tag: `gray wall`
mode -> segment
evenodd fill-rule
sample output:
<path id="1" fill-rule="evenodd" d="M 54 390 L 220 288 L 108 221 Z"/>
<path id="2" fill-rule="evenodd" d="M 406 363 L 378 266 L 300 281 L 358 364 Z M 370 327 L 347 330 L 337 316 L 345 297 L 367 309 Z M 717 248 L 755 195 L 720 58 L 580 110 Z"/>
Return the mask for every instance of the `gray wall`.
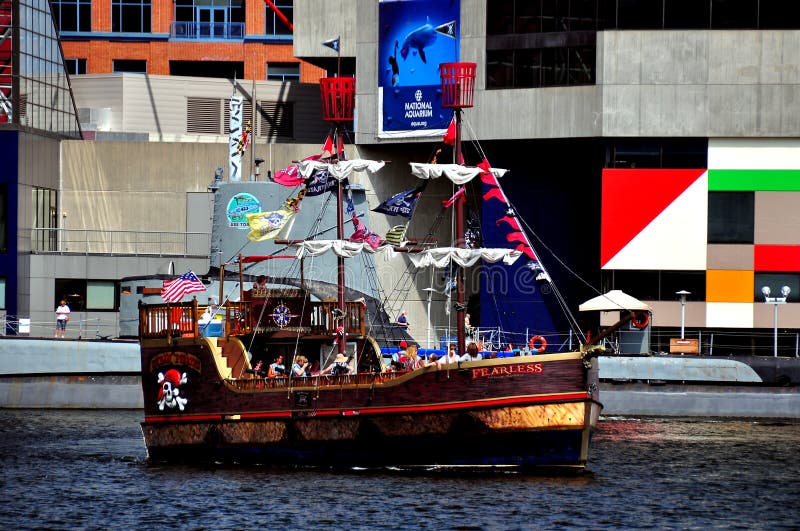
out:
<path id="1" fill-rule="evenodd" d="M 800 135 L 800 30 L 749 31 L 745 30 L 706 31 L 608 31 L 597 34 L 597 84 L 593 86 L 485 91 L 485 0 L 461 0 L 461 60 L 478 63 L 474 107 L 464 114 L 481 139 L 507 139 L 644 136 L 707 137 L 790 137 Z M 343 7 L 344 13 L 356 8 L 357 29 L 344 24 L 335 29 L 342 31 L 343 54 L 357 57 L 357 144 L 397 142 L 377 139 L 377 62 L 378 2 L 352 0 Z M 328 10 L 316 9 L 313 0 L 296 0 L 296 9 L 309 31 L 328 27 Z M 319 56 L 318 34 L 298 32 L 294 43 L 297 56 Z M 355 51 L 350 48 L 352 40 L 356 42 Z"/>

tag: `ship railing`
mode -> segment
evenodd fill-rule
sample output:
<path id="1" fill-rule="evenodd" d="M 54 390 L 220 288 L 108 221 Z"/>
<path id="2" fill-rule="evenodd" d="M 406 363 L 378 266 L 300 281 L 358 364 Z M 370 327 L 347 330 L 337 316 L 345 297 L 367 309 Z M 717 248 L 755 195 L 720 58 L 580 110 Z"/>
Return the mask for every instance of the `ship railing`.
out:
<path id="1" fill-rule="evenodd" d="M 328 375 L 301 377 L 261 378 L 261 377 L 237 379 L 228 379 L 227 383 L 237 390 L 244 391 L 301 388 L 321 388 L 338 387 L 348 385 L 370 385 L 384 383 L 407 374 L 407 370 L 399 372 L 369 373 L 368 372 L 348 375 Z"/>
<path id="2" fill-rule="evenodd" d="M 365 333 L 365 304 L 358 301 L 346 301 L 344 315 L 338 311 L 338 303 L 334 301 L 322 301 L 320 302 L 313 302 L 311 308 L 311 332 L 317 334 L 335 334 L 338 327 L 343 326 L 348 335 L 363 337 Z"/>
<path id="3" fill-rule="evenodd" d="M 198 333 L 197 306 L 197 299 L 191 301 L 173 304 L 167 304 L 145 305 L 140 302 L 139 311 L 139 336 L 143 339 L 160 338 L 197 337 Z"/>
<path id="4" fill-rule="evenodd" d="M 197 300 L 173 304 L 140 304 L 139 331 L 140 338 L 171 338 L 176 337 L 195 338 L 200 335 L 237 336 L 253 333 L 254 319 L 259 318 L 254 314 L 252 301 L 229 301 L 214 310 L 214 315 L 210 323 L 199 323 L 200 316 L 205 307 L 198 308 Z M 325 301 L 310 303 L 310 326 L 305 330 L 314 335 L 335 335 L 341 322 L 349 336 L 363 337 L 365 333 L 365 306 L 360 302 L 348 302 L 343 316 L 335 309 L 339 306 L 334 302 Z M 219 332 L 211 332 L 219 328 Z"/>

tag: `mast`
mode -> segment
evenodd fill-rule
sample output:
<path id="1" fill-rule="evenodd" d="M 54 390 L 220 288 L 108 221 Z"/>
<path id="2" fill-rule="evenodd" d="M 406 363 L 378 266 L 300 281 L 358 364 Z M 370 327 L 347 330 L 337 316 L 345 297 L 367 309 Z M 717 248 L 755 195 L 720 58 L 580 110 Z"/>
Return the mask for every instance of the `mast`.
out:
<path id="1" fill-rule="evenodd" d="M 343 123 L 353 120 L 355 88 L 355 78 L 343 77 L 320 78 L 323 120 L 334 122 L 335 152 L 333 158 L 337 161 L 343 145 Z M 337 259 L 337 294 L 340 322 L 336 323 L 338 347 L 338 352 L 344 355 L 346 344 L 346 321 L 345 312 L 346 308 L 345 291 L 345 268 L 344 257 L 340 256 Z M 344 240 L 344 209 L 342 201 L 344 197 L 342 181 L 337 179 L 337 239 Z"/>
<path id="2" fill-rule="evenodd" d="M 473 106 L 474 81 L 476 68 L 476 63 L 443 63 L 439 65 L 442 85 L 442 108 L 453 108 L 456 122 L 455 155 L 455 164 L 462 164 L 461 133 L 461 109 Z M 456 274 L 457 342 L 459 355 L 463 355 L 466 351 L 465 338 L 465 316 L 466 312 L 465 297 L 464 272 L 462 267 L 457 267 Z M 456 202 L 455 208 L 456 222 L 456 247 L 467 248 L 464 236 L 464 211 L 462 199 L 460 197 Z"/>

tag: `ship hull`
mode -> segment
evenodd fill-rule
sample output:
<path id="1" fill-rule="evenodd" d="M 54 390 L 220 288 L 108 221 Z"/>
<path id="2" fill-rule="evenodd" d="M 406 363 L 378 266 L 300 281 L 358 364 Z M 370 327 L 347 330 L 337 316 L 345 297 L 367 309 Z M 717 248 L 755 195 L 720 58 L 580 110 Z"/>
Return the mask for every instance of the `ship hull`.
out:
<path id="1" fill-rule="evenodd" d="M 500 466 L 584 468 L 590 439 L 601 409 L 597 394 L 596 371 L 580 352 L 467 362 L 447 368 L 433 366 L 402 374 L 364 373 L 352 376 L 265 379 L 222 377 L 220 368 L 225 365 L 206 338 L 142 342 L 142 384 L 146 412 L 142 428 L 150 460 L 162 462 L 243 463 L 345 467 L 408 466 Z"/>

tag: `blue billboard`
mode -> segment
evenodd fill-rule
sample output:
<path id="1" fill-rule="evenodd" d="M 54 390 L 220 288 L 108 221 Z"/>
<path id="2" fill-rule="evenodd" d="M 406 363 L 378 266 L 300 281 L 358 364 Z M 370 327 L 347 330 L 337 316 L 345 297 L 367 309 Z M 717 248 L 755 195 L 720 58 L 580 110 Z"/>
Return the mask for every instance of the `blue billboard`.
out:
<path id="1" fill-rule="evenodd" d="M 444 133 L 452 117 L 452 110 L 441 108 L 441 83 L 439 69 L 440 63 L 455 62 L 459 60 L 459 41 L 458 37 L 460 2 L 456 0 L 432 2 L 428 0 L 381 0 L 379 6 L 379 66 L 378 70 L 379 110 L 379 136 L 386 138 L 401 137 L 437 136 Z"/>

